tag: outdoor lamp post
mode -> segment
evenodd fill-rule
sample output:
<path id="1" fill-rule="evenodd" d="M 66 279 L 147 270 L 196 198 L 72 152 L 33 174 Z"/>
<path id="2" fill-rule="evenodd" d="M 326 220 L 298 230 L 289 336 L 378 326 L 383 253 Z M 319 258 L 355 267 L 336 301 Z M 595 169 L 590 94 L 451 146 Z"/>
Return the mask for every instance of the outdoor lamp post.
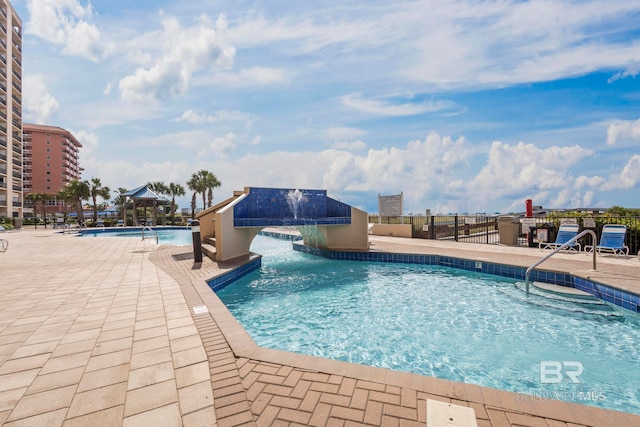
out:
<path id="1" fill-rule="evenodd" d="M 194 258 L 194 262 L 198 262 L 201 263 L 203 258 L 202 257 L 201 237 L 200 232 L 200 224 L 198 220 L 194 220 L 191 224 L 192 234 L 193 248 Z"/>

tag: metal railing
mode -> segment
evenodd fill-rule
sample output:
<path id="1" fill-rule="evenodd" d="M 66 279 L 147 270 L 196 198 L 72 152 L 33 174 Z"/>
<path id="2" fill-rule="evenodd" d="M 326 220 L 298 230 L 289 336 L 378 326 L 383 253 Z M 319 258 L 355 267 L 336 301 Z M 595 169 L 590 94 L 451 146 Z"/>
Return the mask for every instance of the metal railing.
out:
<path id="1" fill-rule="evenodd" d="M 406 216 L 380 217 L 376 215 L 369 215 L 369 223 L 394 224 L 412 224 L 412 238 L 447 240 L 469 243 L 500 244 L 498 215 L 478 215 L 452 214 L 450 215 L 420 216 Z M 607 224 L 621 224 L 627 226 L 625 242 L 632 254 L 637 254 L 640 250 L 640 217 L 623 217 L 596 214 L 590 217 L 591 223 L 587 224 L 586 218 L 555 215 L 534 216 L 535 228 L 549 227 L 548 242 L 554 242 L 555 234 L 566 218 L 571 218 L 583 229 L 590 229 L 595 232 L 598 237 L 601 235 L 603 226 Z M 524 225 L 518 235 L 517 246 L 538 246 L 537 235 L 533 232 L 527 233 Z"/>
<path id="2" fill-rule="evenodd" d="M 159 242 L 159 236 L 152 228 L 148 226 L 144 226 L 141 231 L 142 236 L 142 240 L 144 240 L 148 238 L 155 238 L 157 245 Z M 147 230 L 151 233 L 151 237 L 149 237 L 145 236 L 145 230 Z"/>
<path id="3" fill-rule="evenodd" d="M 529 295 L 530 277 L 531 271 L 536 267 L 541 264 L 545 261 L 550 258 L 561 250 L 567 248 L 573 243 L 577 242 L 578 239 L 587 234 L 591 235 L 594 242 L 596 242 L 597 238 L 596 233 L 592 230 L 583 230 L 583 231 L 548 254 L 533 264 L 526 270 L 525 277 L 525 284 L 527 297 Z M 596 271 L 596 252 L 594 249 L 593 254 L 593 270 Z"/>

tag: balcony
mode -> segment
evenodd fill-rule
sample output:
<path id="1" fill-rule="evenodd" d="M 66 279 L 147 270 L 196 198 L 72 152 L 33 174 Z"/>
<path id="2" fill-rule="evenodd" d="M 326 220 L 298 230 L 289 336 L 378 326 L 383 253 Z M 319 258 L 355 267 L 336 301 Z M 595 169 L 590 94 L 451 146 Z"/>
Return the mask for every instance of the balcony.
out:
<path id="1" fill-rule="evenodd" d="M 6 19 L 7 17 L 7 13 L 5 9 L 4 8 L 0 8 L 0 14 L 2 14 Z"/>
<path id="2" fill-rule="evenodd" d="M 7 186 L 5 182 L 0 182 L 0 188 L 5 188 L 5 190 Z"/>
<path id="3" fill-rule="evenodd" d="M 18 201 L 13 201 L 15 202 L 12 202 L 13 207 L 22 207 L 22 203 Z"/>
<path id="4" fill-rule="evenodd" d="M 7 158 L 6 154 L 0 153 L 0 160 L 2 160 L 6 161 L 7 159 Z"/>
<path id="5" fill-rule="evenodd" d="M 15 191 L 19 192 L 23 190 L 22 189 L 21 186 L 17 185 L 12 185 L 12 189 Z"/>
<path id="6" fill-rule="evenodd" d="M 14 95 L 12 95 L 12 99 L 17 103 L 21 105 L 21 99 Z"/>
<path id="7" fill-rule="evenodd" d="M 13 55 L 13 59 L 16 64 L 21 67 L 22 65 L 21 61 L 17 56 Z"/>

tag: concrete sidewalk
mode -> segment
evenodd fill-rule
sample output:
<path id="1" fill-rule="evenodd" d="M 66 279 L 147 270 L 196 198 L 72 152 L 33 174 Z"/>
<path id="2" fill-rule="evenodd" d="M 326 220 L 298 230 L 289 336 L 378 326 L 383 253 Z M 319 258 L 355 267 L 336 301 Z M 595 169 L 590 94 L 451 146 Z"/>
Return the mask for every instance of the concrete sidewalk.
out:
<path id="1" fill-rule="evenodd" d="M 194 265 L 190 246 L 158 246 L 148 240 L 108 238 L 79 238 L 42 229 L 4 234 L 11 243 L 8 251 L 0 254 L 0 424 L 9 426 L 28 425 L 184 426 L 233 425 L 426 425 L 426 399 L 432 399 L 474 408 L 479 426 L 533 425 L 552 426 L 640 426 L 640 416 L 562 402 L 523 399 L 517 394 L 488 388 L 257 347 L 204 281 L 235 265 L 219 265 L 208 259 Z M 394 252 L 434 253 L 527 266 L 543 254 L 533 249 L 378 237 L 372 237 L 372 249 Z M 543 266 L 593 275 L 637 290 L 640 264 L 637 258 L 598 257 L 598 272 L 590 271 L 589 258 L 582 254 L 560 254 Z"/>

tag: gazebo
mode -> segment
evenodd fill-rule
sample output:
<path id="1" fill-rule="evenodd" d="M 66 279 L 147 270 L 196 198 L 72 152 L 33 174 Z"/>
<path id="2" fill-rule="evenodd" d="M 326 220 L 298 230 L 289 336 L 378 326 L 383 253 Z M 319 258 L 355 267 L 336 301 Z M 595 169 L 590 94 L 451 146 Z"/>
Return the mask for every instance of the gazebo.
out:
<path id="1" fill-rule="evenodd" d="M 124 209 L 124 223 L 126 226 L 127 210 L 127 205 L 126 201 L 129 197 L 132 201 L 132 212 L 133 223 L 135 226 L 137 222 L 136 213 L 136 207 L 144 207 L 145 223 L 146 226 L 147 206 L 151 205 L 153 212 L 153 216 L 154 224 L 157 223 L 157 205 L 165 205 L 169 203 L 167 199 L 160 196 L 150 189 L 148 185 L 144 185 L 121 194 L 121 196 L 125 198 Z"/>

